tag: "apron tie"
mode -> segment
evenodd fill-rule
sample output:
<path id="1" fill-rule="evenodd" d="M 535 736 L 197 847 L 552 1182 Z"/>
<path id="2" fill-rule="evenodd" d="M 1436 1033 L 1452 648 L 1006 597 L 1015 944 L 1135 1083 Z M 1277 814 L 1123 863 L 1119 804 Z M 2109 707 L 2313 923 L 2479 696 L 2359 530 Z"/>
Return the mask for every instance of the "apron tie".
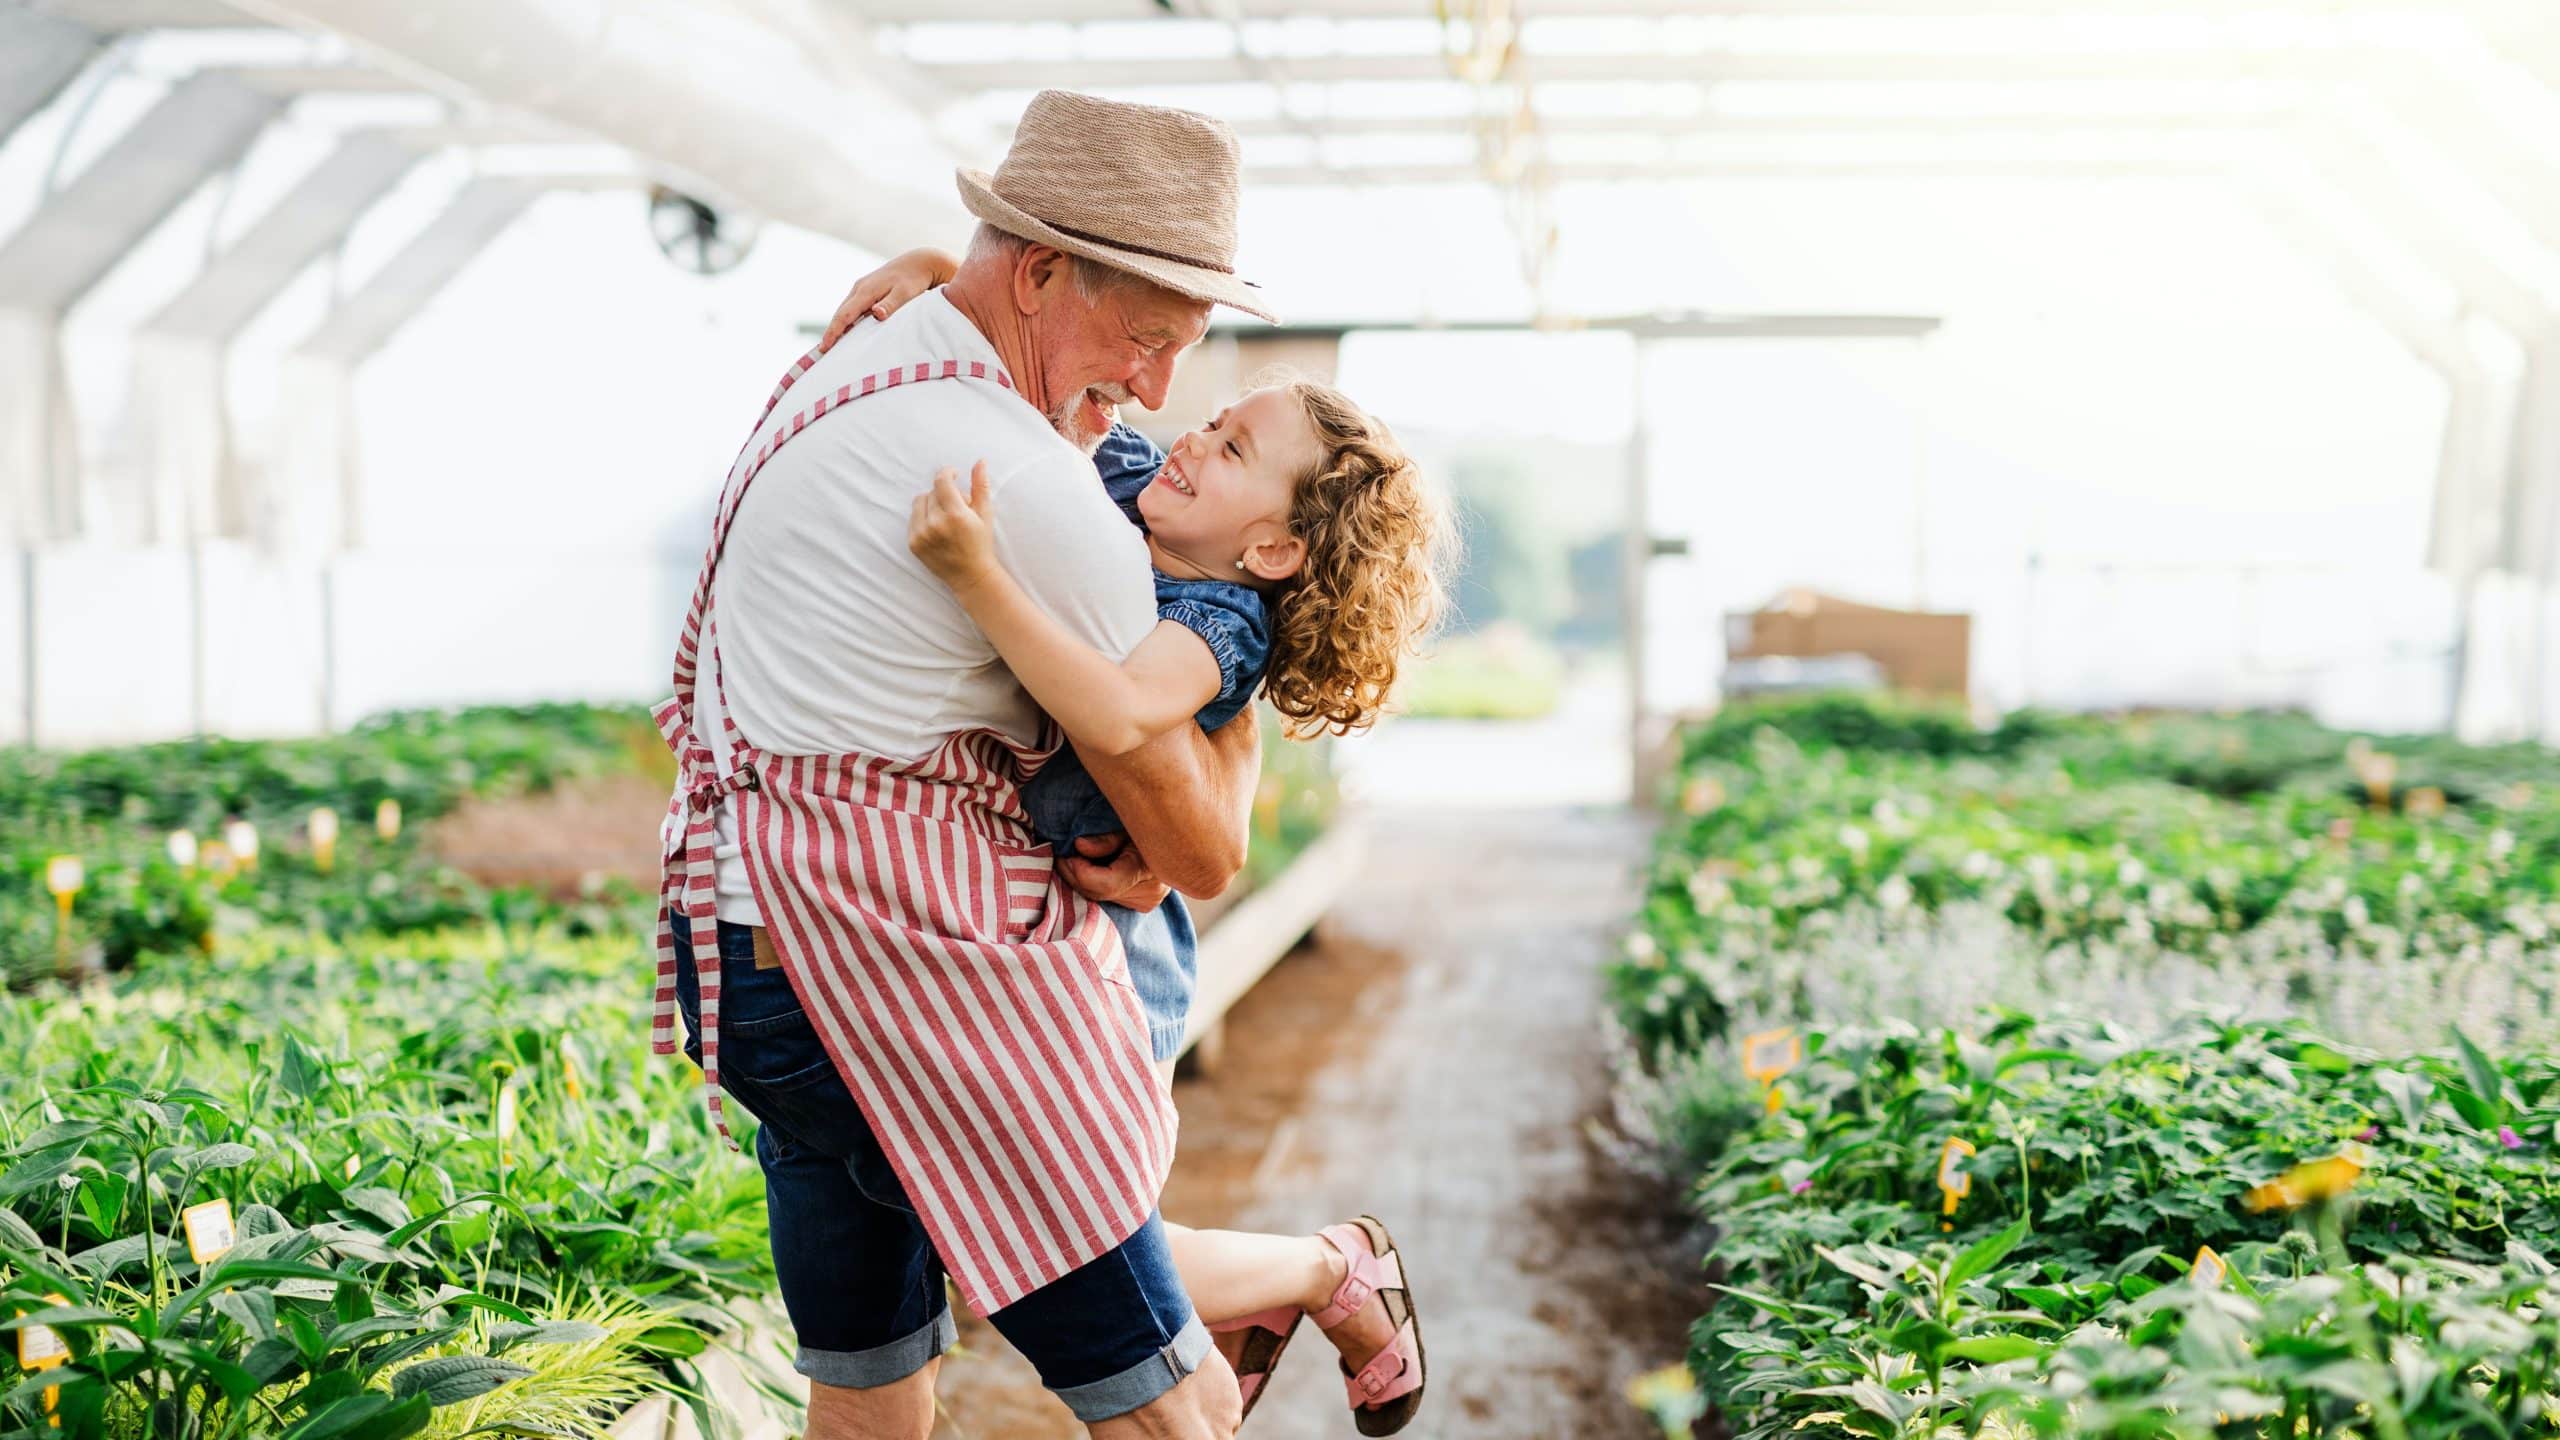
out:
<path id="1" fill-rule="evenodd" d="M 662 734 L 679 761 L 679 778 L 662 831 L 663 863 L 659 906 L 657 983 L 653 1004 L 652 1051 L 658 1054 L 678 1053 L 674 923 L 681 916 L 696 967 L 699 991 L 701 1059 L 708 1106 L 719 1136 L 735 1150 L 737 1144 L 727 1128 L 718 1068 L 719 1014 L 723 963 L 717 940 L 716 876 L 717 808 L 731 794 L 761 788 L 756 770 L 741 767 L 722 777 L 710 750 L 693 737 L 677 703 L 670 699 L 653 714 Z"/>

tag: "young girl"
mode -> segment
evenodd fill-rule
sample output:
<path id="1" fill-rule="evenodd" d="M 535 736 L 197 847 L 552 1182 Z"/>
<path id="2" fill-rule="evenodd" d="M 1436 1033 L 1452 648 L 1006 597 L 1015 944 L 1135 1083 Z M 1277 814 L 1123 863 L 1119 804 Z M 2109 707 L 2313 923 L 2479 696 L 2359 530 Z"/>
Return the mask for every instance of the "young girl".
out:
<path id="1" fill-rule="evenodd" d="M 1331 387 L 1300 380 L 1248 392 L 1164 454 L 1128 427 L 1116 427 L 1096 456 L 1103 480 L 1148 537 L 1161 623 L 1125 660 L 1115 661 L 1077 640 L 1016 585 L 995 556 L 982 466 L 963 492 L 956 472 L 943 471 L 912 512 L 910 547 L 953 591 L 1028 691 L 1079 748 L 1116 756 L 1193 719 L 1207 730 L 1225 724 L 1262 692 L 1298 738 L 1363 729 L 1377 719 L 1401 661 L 1428 631 L 1441 605 L 1440 563 L 1447 527 L 1439 505 L 1391 434 Z M 1356 1423 L 1363 1435 L 1392 1435 L 1409 1423 L 1421 1401 L 1425 1360 L 1400 1258 L 1384 1226 L 1367 1215 L 1306 1238 L 1167 1228 L 1184 1285 L 1235 1367 L 1248 1414 L 1302 1319 L 1311 1314 L 1340 1352 Z M 1179 1052 L 1192 990 L 1192 933 L 1177 896 L 1156 916 L 1113 907 L 1161 1062 Z M 1071 749 L 1061 751 L 1025 789 L 1025 805 L 1043 838 L 1058 846 L 1122 828 Z M 950 275 L 950 257 L 919 250 L 857 283 L 828 338 L 865 313 L 881 316 Z"/>

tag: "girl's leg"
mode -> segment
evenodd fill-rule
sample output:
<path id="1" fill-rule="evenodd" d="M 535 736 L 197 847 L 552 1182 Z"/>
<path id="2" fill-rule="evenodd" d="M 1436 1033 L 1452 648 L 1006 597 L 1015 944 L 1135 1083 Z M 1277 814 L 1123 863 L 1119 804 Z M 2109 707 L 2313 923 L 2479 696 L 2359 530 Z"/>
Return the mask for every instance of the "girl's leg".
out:
<path id="1" fill-rule="evenodd" d="M 1276 1308 L 1293 1308 L 1312 1314 L 1327 1308 L 1348 1274 L 1348 1261 L 1329 1241 L 1319 1236 L 1284 1236 L 1216 1230 L 1196 1230 L 1166 1221 L 1164 1227 L 1175 1266 L 1203 1324 L 1212 1326 Z M 1395 1341 L 1395 1327 L 1382 1304 L 1369 1304 L 1325 1335 L 1355 1370 Z"/>
<path id="2" fill-rule="evenodd" d="M 1268 1235 L 1216 1230 L 1197 1230 L 1165 1221 L 1165 1231 L 1176 1267 L 1203 1323 L 1212 1326 L 1271 1309 L 1289 1307 L 1312 1311 L 1325 1307 L 1345 1273 L 1343 1258 L 1321 1237 Z"/>

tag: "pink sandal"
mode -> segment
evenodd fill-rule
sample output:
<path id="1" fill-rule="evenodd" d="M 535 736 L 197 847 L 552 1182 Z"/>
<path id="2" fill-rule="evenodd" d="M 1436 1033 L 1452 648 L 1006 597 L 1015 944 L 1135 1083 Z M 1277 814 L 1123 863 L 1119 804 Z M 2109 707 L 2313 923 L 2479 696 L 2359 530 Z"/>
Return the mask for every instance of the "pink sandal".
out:
<path id="1" fill-rule="evenodd" d="M 1306 1312 L 1290 1305 L 1210 1326 L 1212 1334 L 1246 1333 L 1240 1350 L 1231 1357 L 1243 1406 L 1238 1421 L 1252 1413 L 1268 1381 Z"/>
<path id="2" fill-rule="evenodd" d="M 1329 1305 L 1313 1317 L 1321 1329 L 1331 1330 L 1353 1318 L 1375 1297 L 1396 1327 L 1393 1340 L 1357 1372 L 1341 1362 L 1356 1426 L 1363 1436 L 1393 1436 L 1411 1422 L 1420 1407 L 1425 1377 L 1424 1355 L 1416 1315 L 1398 1251 L 1382 1222 L 1364 1214 L 1355 1221 L 1328 1227 L 1320 1233 L 1347 1259 L 1348 1275 Z"/>

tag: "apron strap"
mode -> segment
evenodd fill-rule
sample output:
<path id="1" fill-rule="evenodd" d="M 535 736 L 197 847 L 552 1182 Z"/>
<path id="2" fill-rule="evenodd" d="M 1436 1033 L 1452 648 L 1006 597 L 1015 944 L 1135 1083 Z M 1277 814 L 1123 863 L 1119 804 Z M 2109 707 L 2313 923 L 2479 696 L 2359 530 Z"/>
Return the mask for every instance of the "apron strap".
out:
<path id="1" fill-rule="evenodd" d="M 784 399 L 824 353 L 820 346 L 796 360 L 774 390 L 730 473 L 676 649 L 673 695 L 652 713 L 662 737 L 677 760 L 678 776 L 663 829 L 656 982 L 652 1008 L 652 1050 L 659 1054 L 678 1053 L 674 927 L 681 919 L 698 976 L 702 1065 L 709 1112 L 721 1139 L 737 1148 L 727 1126 L 717 1063 L 722 962 L 716 935 L 716 810 L 734 794 L 760 788 L 758 774 L 723 695 L 723 734 L 716 738 L 732 767 L 724 777 L 709 739 L 697 733 L 699 655 L 707 647 L 717 660 L 716 621 L 710 613 L 715 576 L 735 515 L 754 479 L 781 448 L 833 410 L 881 391 L 923 381 L 966 378 L 1016 388 L 1003 369 L 978 361 L 927 361 L 883 371 L 840 386 L 769 426 Z"/>

